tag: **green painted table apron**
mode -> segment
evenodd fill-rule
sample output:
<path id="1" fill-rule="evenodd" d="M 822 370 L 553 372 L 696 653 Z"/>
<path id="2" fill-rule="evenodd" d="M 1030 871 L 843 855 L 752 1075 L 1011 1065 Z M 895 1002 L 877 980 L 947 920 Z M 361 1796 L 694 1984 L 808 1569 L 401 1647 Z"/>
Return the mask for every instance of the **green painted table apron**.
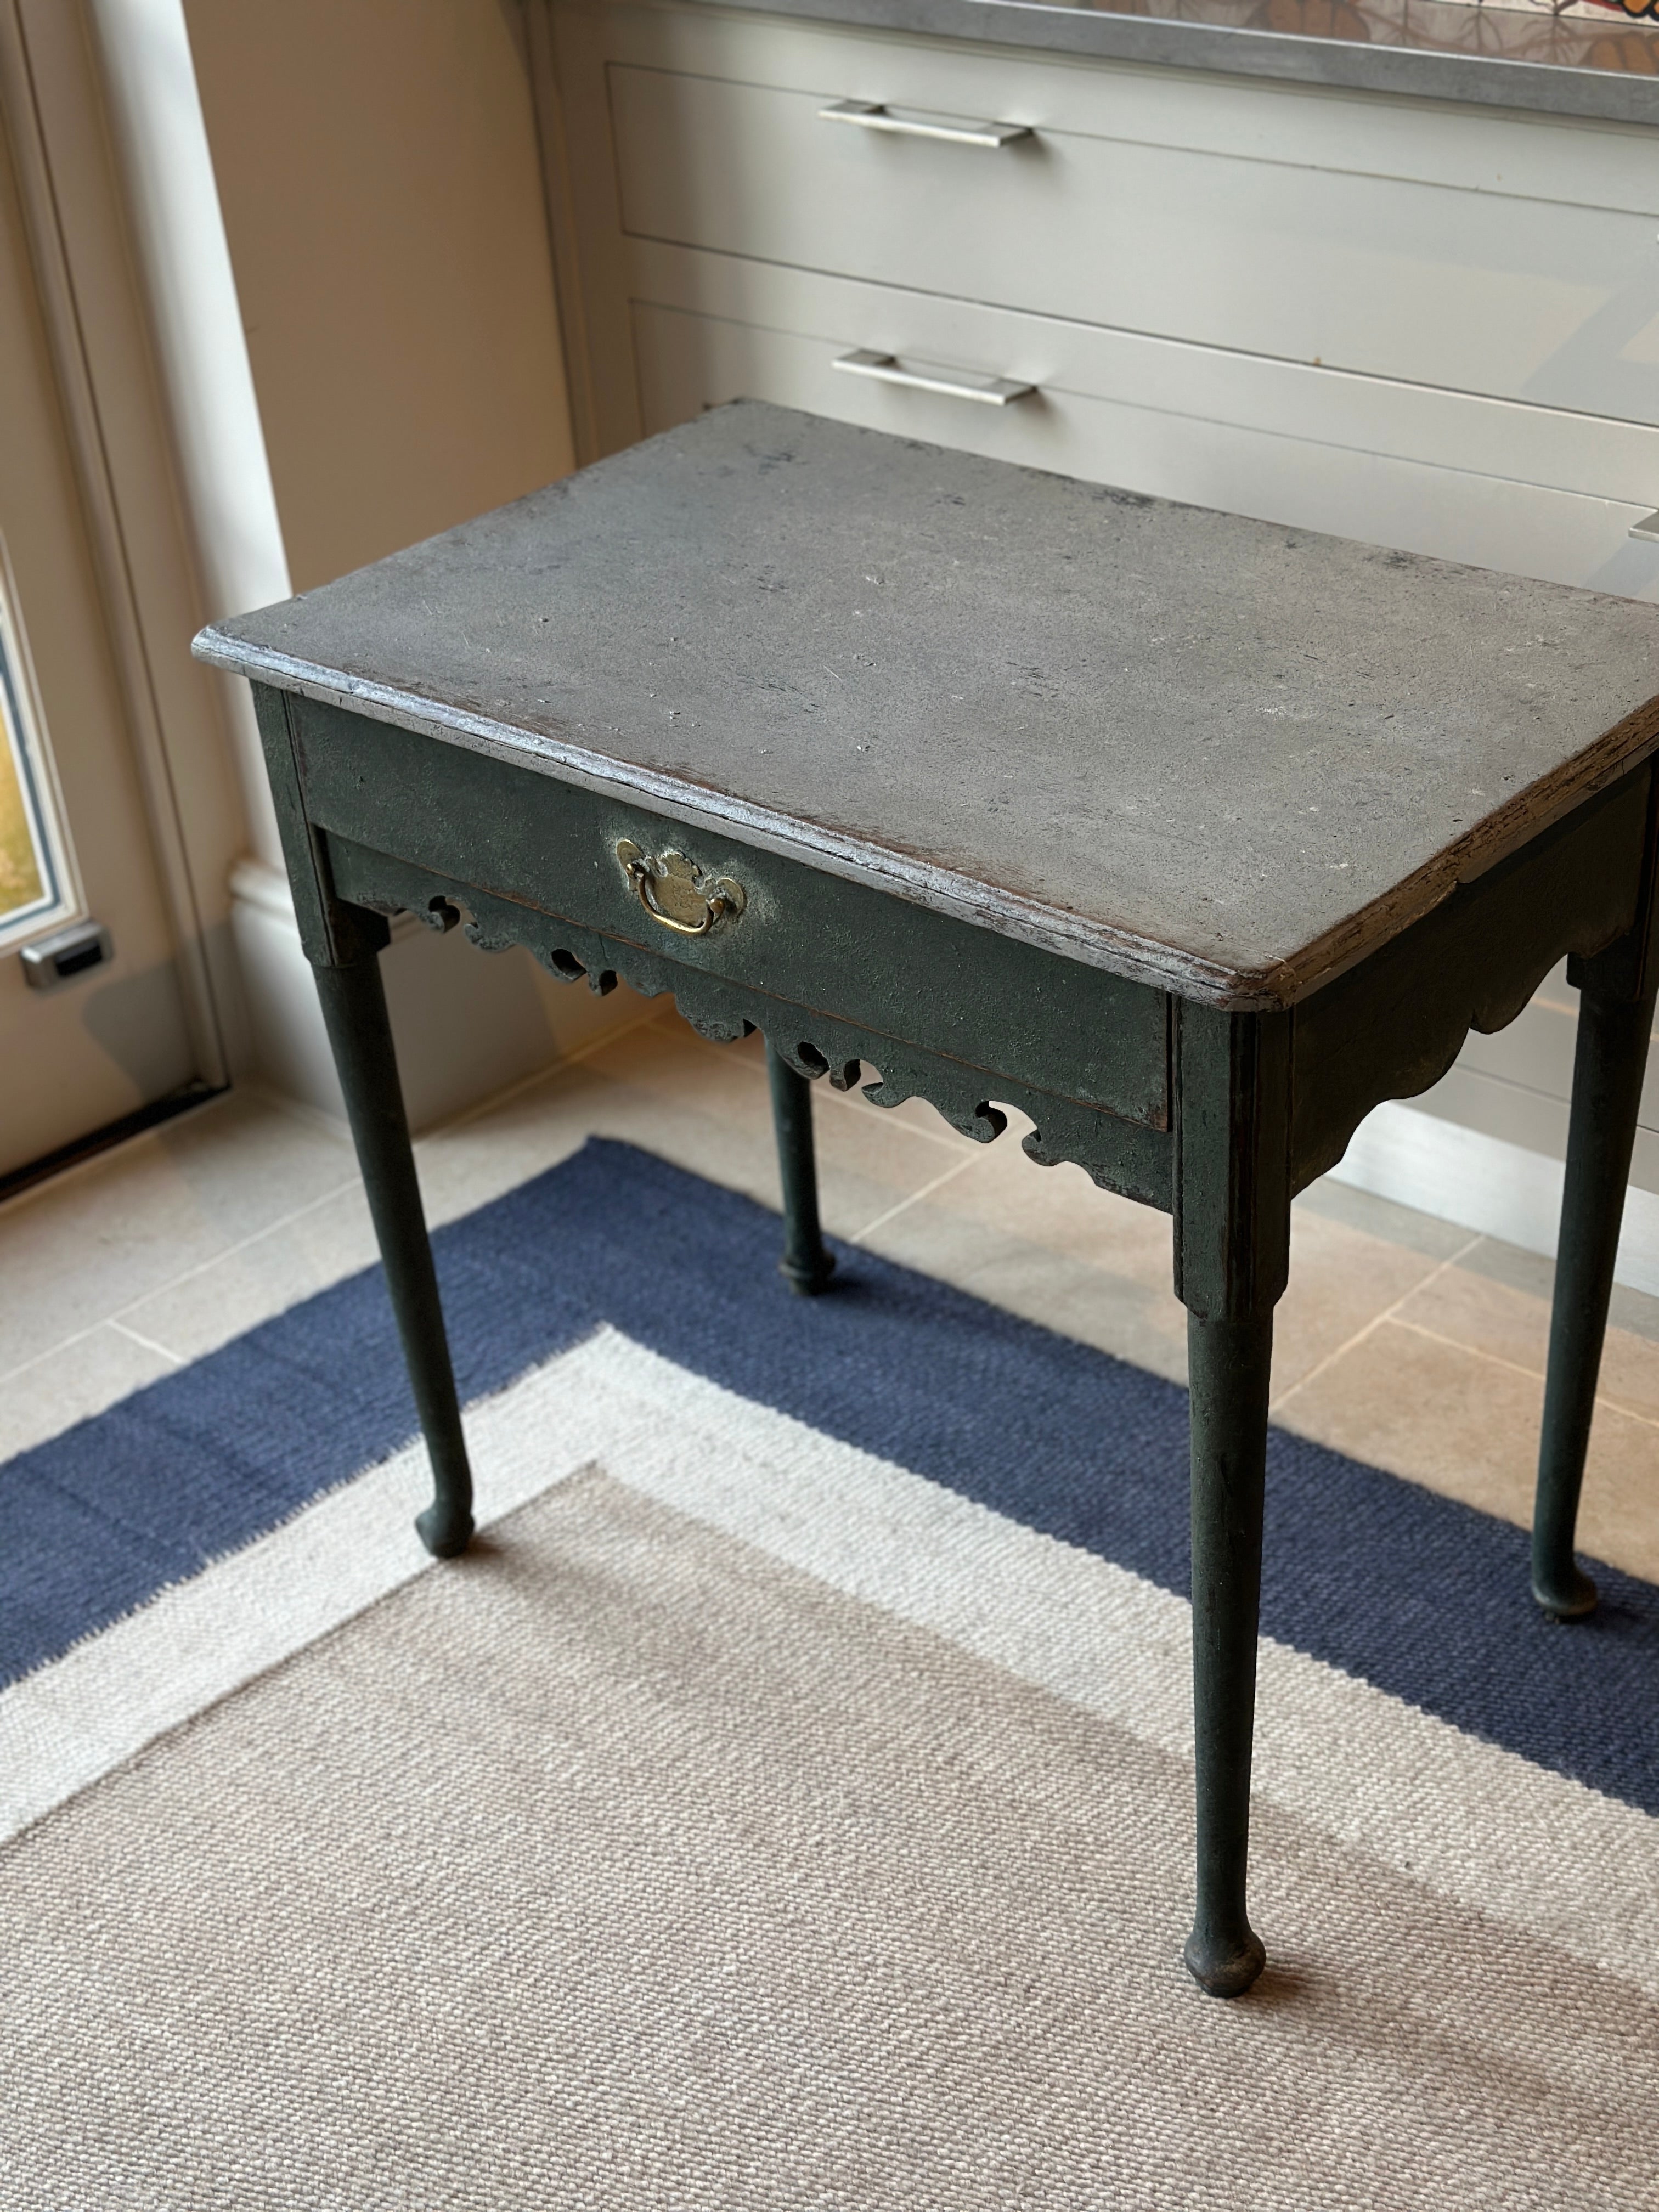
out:
<path id="1" fill-rule="evenodd" d="M 879 1069 L 878 1103 L 921 1096 L 968 1134 L 989 1141 L 1012 1104 L 1034 1122 L 1024 1148 L 1173 1216 L 1175 1285 L 1188 1312 L 1198 1905 L 1185 1959 L 1206 1990 L 1238 1994 L 1264 1963 L 1246 1908 L 1248 1823 L 1273 1309 L 1286 1285 L 1291 1199 L 1334 1164 L 1376 1103 L 1421 1092 L 1449 1067 L 1468 1030 L 1501 1028 L 1563 956 L 1583 995 L 1534 1541 L 1534 1594 L 1564 1619 L 1595 1603 L 1573 1555 L 1574 1525 L 1659 969 L 1655 885 L 1659 610 L 1127 494 L 743 402 L 316 592 L 203 633 L 200 657 L 252 679 L 304 947 L 313 965 L 436 1480 L 419 1533 L 442 1556 L 471 1537 L 471 1479 L 376 958 L 399 911 L 494 948 L 525 945 L 558 977 L 672 994 L 705 1036 L 765 1036 L 786 1201 L 783 1273 L 805 1294 L 830 1276 L 817 1218 L 809 1082 Z"/>

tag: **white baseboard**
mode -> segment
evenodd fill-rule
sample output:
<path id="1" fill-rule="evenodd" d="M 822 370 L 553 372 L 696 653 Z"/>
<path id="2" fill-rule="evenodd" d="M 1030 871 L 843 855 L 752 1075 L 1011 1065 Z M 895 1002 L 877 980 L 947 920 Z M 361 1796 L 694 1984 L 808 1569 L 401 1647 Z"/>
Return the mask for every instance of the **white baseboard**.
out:
<path id="1" fill-rule="evenodd" d="M 251 857 L 237 863 L 231 874 L 233 938 L 241 973 L 255 1072 L 283 1095 L 336 1120 L 343 1120 L 344 1109 L 309 964 L 304 957 L 286 878 Z"/>
<path id="2" fill-rule="evenodd" d="M 1335 1180 L 1552 1258 L 1555 1253 L 1564 1182 L 1562 1162 L 1395 1102 L 1376 1109 L 1357 1132 L 1342 1162 L 1330 1172 Z M 1632 1186 L 1627 1195 L 1616 1273 L 1618 1281 L 1650 1295 L 1659 1296 L 1659 1194 Z"/>

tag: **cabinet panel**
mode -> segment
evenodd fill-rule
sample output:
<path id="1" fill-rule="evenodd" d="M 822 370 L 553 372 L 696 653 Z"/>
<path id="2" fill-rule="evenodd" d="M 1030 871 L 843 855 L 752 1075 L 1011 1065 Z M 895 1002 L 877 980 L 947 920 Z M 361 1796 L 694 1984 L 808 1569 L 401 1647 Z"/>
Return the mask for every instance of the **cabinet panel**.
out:
<path id="1" fill-rule="evenodd" d="M 1607 495 L 1628 473 L 1659 492 L 1659 433 L 1626 426 L 1583 424 L 1512 406 L 1237 357 L 710 255 L 656 248 L 636 254 L 632 276 L 635 343 L 646 427 L 653 432 L 734 397 L 756 397 L 1132 489 L 1636 597 L 1659 599 L 1659 547 L 1627 538 L 1643 506 Z M 1039 394 L 1002 409 L 872 383 L 834 370 L 837 354 L 860 347 L 1036 383 Z M 1522 450 L 1540 480 L 1505 475 Z"/>
<path id="2" fill-rule="evenodd" d="M 1659 549 L 1628 540 L 1629 523 L 1659 505 L 1659 173 L 1650 131 L 1042 55 L 653 0 L 564 3 L 592 27 L 583 112 L 603 116 L 599 52 L 609 60 L 617 158 L 605 166 L 604 262 L 630 331 L 647 428 L 659 428 L 728 398 L 751 394 L 1100 481 L 1638 597 L 1659 599 Z M 1573 1019 L 1540 1006 L 1498 1037 L 1474 1037 L 1433 1107 L 1493 1133 L 1558 1149 Z M 1022 153 L 877 139 L 816 119 L 820 105 L 853 98 L 1031 125 L 1039 142 Z M 830 366 L 854 347 L 1038 384 L 1042 398 L 1002 410 L 861 383 Z M 1658 1059 L 1638 1148 L 1636 1181 L 1659 1188 Z M 659 241 L 736 240 L 735 252 Z"/>
<path id="3" fill-rule="evenodd" d="M 1048 129 L 996 151 L 873 133 L 822 120 L 818 109 L 842 94 L 845 78 L 799 91 L 612 64 L 610 76 L 624 230 L 645 238 L 1221 348 L 1653 424 L 1659 417 L 1659 250 L 1650 215 L 1479 190 Z"/>
<path id="4" fill-rule="evenodd" d="M 1650 129 L 1319 86 L 981 46 L 957 37 L 929 38 L 726 9 L 700 0 L 607 0 L 601 11 L 605 52 L 616 63 L 791 90 L 928 108 L 1024 124 L 1038 131 L 1073 132 L 1288 163 L 1316 173 L 1348 172 L 1659 216 L 1659 178 Z"/>

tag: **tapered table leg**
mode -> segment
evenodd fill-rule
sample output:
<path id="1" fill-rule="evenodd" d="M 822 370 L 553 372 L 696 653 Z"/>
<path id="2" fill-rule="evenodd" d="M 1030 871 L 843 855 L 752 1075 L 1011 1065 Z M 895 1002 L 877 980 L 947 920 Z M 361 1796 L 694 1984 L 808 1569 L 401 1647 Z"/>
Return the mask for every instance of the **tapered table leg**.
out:
<path id="1" fill-rule="evenodd" d="M 1191 1425 L 1191 1537 L 1196 1787 L 1197 1905 L 1183 1957 L 1194 1977 L 1212 1995 L 1231 1997 L 1250 1986 L 1262 1970 L 1266 1954 L 1247 1917 L 1246 1885 L 1272 1325 L 1271 1314 L 1239 1320 L 1188 1314 Z"/>
<path id="2" fill-rule="evenodd" d="M 1587 987 L 1581 993 L 1570 1131 L 1554 1291 L 1533 1536 L 1532 1585 L 1538 1604 L 1557 1619 L 1577 1618 L 1594 1610 L 1597 1592 L 1574 1558 L 1576 1524 L 1654 1010 L 1652 992 L 1633 1000 L 1615 999 Z"/>
<path id="3" fill-rule="evenodd" d="M 1287 1281 L 1290 1233 L 1289 1136 L 1291 1034 L 1288 1017 L 1232 1014 L 1184 1005 L 1179 1009 L 1175 1245 L 1177 1293 L 1188 1309 L 1190 1394 L 1191 1574 L 1196 1803 L 1196 1908 L 1183 1959 L 1201 1988 L 1218 1997 L 1238 1996 L 1261 1975 L 1266 1954 L 1247 1912 L 1249 1808 L 1273 1308 Z"/>
<path id="4" fill-rule="evenodd" d="M 409 1374 L 431 1462 L 435 1488 L 432 1503 L 416 1518 L 416 1528 L 428 1551 L 441 1558 L 464 1552 L 473 1533 L 471 1480 L 436 1279 L 415 1167 L 377 955 L 370 951 L 345 965 L 317 965 L 313 971 L 347 1110 Z"/>
<path id="5" fill-rule="evenodd" d="M 767 1055 L 774 1124 L 784 1206 L 785 1247 L 779 1269 L 793 1291 L 803 1296 L 815 1295 L 826 1286 L 836 1263 L 823 1244 L 818 1215 L 811 1083 L 787 1062 L 768 1041 Z"/>

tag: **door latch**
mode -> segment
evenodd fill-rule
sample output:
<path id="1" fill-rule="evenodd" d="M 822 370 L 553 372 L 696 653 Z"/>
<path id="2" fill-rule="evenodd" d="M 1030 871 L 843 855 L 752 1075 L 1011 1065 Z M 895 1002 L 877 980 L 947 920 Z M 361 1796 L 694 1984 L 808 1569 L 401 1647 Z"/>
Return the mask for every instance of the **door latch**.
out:
<path id="1" fill-rule="evenodd" d="M 99 966 L 107 964 L 113 957 L 112 942 L 107 930 L 98 921 L 88 920 L 70 926 L 22 947 L 20 957 L 26 982 L 35 990 L 52 990 Z"/>

